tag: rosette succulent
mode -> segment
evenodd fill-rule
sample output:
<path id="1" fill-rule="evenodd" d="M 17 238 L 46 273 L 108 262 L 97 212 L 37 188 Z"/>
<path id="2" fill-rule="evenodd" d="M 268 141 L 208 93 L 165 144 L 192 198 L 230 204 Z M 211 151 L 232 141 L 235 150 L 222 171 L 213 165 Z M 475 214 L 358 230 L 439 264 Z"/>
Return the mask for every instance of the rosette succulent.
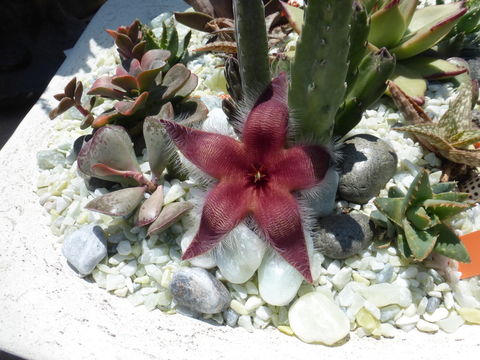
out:
<path id="1" fill-rule="evenodd" d="M 168 161 L 166 146 L 162 127 L 153 119 L 149 118 L 144 121 L 143 130 L 150 167 L 152 175 L 150 179 L 141 172 L 135 155 L 130 137 L 123 127 L 114 125 L 105 126 L 95 132 L 92 138 L 83 145 L 78 155 L 77 162 L 79 171 L 85 175 L 119 183 L 127 187 L 106 194 L 96 198 L 86 205 L 87 209 L 109 215 L 127 217 L 135 213 L 134 222 L 136 226 L 143 226 L 150 225 L 147 232 L 150 235 L 165 229 L 193 206 L 187 202 L 176 202 L 163 206 L 163 188 L 160 182 L 161 175 Z"/>
<path id="2" fill-rule="evenodd" d="M 388 198 L 377 198 L 374 202 L 380 213 L 373 216 L 381 225 L 386 226 L 388 221 L 392 223 L 396 231 L 396 244 L 402 257 L 416 261 L 423 261 L 432 251 L 462 262 L 469 262 L 470 258 L 466 249 L 456 234 L 445 222 L 451 217 L 473 206 L 472 204 L 463 202 L 468 198 L 468 194 L 450 191 L 455 187 L 455 183 L 440 183 L 430 186 L 428 172 L 423 168 L 412 182 L 406 194 L 397 188 L 390 189 Z"/>

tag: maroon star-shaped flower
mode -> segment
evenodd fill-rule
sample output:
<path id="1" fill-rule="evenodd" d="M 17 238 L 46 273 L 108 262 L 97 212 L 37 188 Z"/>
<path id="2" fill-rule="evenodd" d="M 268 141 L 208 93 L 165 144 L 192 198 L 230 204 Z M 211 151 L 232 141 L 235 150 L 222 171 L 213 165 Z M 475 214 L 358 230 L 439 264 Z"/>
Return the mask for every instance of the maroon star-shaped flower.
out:
<path id="1" fill-rule="evenodd" d="M 293 192 L 310 188 L 318 184 L 323 178 L 329 166 L 330 155 L 322 146 L 298 146 L 286 148 L 289 113 L 286 101 L 287 95 L 287 79 L 284 73 L 273 80 L 257 101 L 245 121 L 240 142 L 228 136 L 191 129 L 169 121 L 161 120 L 173 141 L 186 158 L 208 175 L 218 179 L 218 183 L 208 194 L 203 208 L 199 230 L 182 258 L 187 259 L 200 255 L 214 248 L 226 234 L 236 227 L 245 217 L 252 216 L 264 237 L 282 257 L 302 274 L 307 281 L 312 282 L 309 260 L 299 204 Z"/>

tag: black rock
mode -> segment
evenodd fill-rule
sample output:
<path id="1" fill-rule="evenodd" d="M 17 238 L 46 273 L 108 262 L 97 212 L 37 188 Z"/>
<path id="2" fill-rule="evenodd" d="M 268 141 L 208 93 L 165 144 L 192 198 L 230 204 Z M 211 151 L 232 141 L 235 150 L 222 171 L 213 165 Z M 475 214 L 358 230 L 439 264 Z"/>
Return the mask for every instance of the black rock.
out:
<path id="1" fill-rule="evenodd" d="M 217 279 L 207 271 L 201 268 L 186 268 L 181 268 L 174 274 L 170 286 L 170 290 L 176 302 L 180 305 L 194 311 L 207 314 L 213 314 L 221 312 L 228 308 L 231 300 L 230 295 L 226 287 Z"/>
<path id="2" fill-rule="evenodd" d="M 341 150 L 343 159 L 340 169 L 339 195 L 342 199 L 359 204 L 364 204 L 379 193 L 385 186 L 395 173 L 397 164 L 397 156 L 393 149 L 384 141 L 372 135 L 366 134 L 356 135 L 345 140 L 344 145 Z"/>
<path id="3" fill-rule="evenodd" d="M 316 248 L 323 254 L 331 258 L 338 259 L 344 259 L 354 255 L 366 248 L 371 244 L 374 234 L 374 225 L 368 216 L 361 213 L 354 213 L 350 214 L 341 214 L 324 217 L 318 220 L 319 232 L 316 241 Z"/>

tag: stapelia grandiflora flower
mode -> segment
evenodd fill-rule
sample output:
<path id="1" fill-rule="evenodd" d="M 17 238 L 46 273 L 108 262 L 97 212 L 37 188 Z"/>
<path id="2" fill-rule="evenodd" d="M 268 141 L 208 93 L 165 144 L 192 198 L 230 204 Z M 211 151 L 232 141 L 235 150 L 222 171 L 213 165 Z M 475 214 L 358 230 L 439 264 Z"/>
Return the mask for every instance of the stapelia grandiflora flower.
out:
<path id="1" fill-rule="evenodd" d="M 287 79 L 284 73 L 273 80 L 258 99 L 244 122 L 240 141 L 223 135 L 191 129 L 169 121 L 161 120 L 173 141 L 186 158 L 202 171 L 218 180 L 215 187 L 208 193 L 203 207 L 199 230 L 188 248 L 183 255 L 183 259 L 189 259 L 202 254 L 212 249 L 221 241 L 222 237 L 232 230 L 246 217 L 252 217 L 266 241 L 289 263 L 301 273 L 307 281 L 312 282 L 312 278 L 300 206 L 294 192 L 311 188 L 320 183 L 329 167 L 330 155 L 323 147 L 315 145 L 298 146 L 287 148 L 287 139 L 289 112 L 286 102 L 287 96 Z"/>

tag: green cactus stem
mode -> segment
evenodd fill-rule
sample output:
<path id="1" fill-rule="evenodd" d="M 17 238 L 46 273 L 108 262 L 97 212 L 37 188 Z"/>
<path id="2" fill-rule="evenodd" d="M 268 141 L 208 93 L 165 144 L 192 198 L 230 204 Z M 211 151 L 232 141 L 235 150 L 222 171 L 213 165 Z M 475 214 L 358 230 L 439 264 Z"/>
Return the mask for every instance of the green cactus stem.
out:
<path id="1" fill-rule="evenodd" d="M 323 1 L 310 1 L 305 12 L 305 20 L 299 40 L 296 48 L 295 59 L 291 67 L 291 79 L 289 91 L 289 105 L 297 122 L 297 140 L 303 141 L 308 140 L 317 143 L 328 141 L 332 135 L 336 112 L 343 101 L 346 89 L 345 82 L 348 66 L 350 24 L 353 0 L 325 0 Z"/>
<path id="2" fill-rule="evenodd" d="M 267 34 L 265 20 L 265 13 L 263 4 L 261 0 L 247 1 L 236 0 L 233 2 L 234 8 L 236 37 L 237 45 L 237 52 L 239 63 L 243 90 L 245 95 L 256 96 L 271 82 L 268 58 Z"/>

